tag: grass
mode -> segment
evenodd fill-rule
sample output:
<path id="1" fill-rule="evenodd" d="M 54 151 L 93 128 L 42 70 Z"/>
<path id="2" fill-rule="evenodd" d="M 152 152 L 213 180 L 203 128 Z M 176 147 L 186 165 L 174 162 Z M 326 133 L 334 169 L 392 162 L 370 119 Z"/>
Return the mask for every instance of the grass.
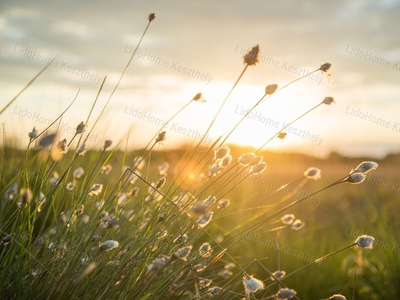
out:
<path id="1" fill-rule="evenodd" d="M 166 151 L 158 147 L 168 135 L 160 127 L 144 149 L 132 151 L 122 150 L 125 140 L 110 142 L 102 150 L 90 149 L 86 152 L 86 143 L 92 130 L 105 118 L 107 107 L 130 64 L 133 54 L 108 100 L 95 120 L 93 115 L 105 78 L 85 122 L 79 125 L 73 140 L 62 142 L 63 138 L 48 131 L 51 126 L 39 132 L 32 131 L 25 150 L 3 145 L 2 161 L 0 220 L 1 232 L 0 253 L 0 299 L 177 299 L 282 299 L 284 292 L 297 299 L 326 299 L 339 293 L 350 299 L 397 299 L 400 292 L 395 282 L 399 282 L 400 254 L 398 220 L 393 212 L 399 211 L 399 176 L 396 166 L 400 158 L 394 155 L 378 162 L 380 167 L 372 172 L 352 172 L 365 158 L 353 159 L 332 155 L 325 160 L 298 154 L 280 154 L 263 150 L 269 141 L 279 135 L 280 130 L 257 149 L 243 148 L 225 143 L 228 137 L 241 123 L 235 124 L 211 146 L 205 147 L 203 141 L 178 149 Z M 245 66 L 210 123 L 207 132 L 211 129 L 242 76 L 256 64 L 259 47 L 254 47 L 244 58 Z M 373 249 L 365 249 L 355 243 L 364 233 L 375 238 Z M 320 106 L 332 104 L 333 98 L 327 97 L 290 123 L 295 122 Z M 305 174 L 310 166 L 322 169 L 322 178 L 308 178 Z M 202 96 L 198 94 L 168 119 L 172 120 L 193 102 L 201 102 Z M 33 84 L 32 79 L 20 93 L 8 102 L 2 112 Z M 329 73 L 330 64 L 323 64 L 313 72 Z M 254 107 L 261 105 L 265 97 L 274 97 L 270 87 Z M 349 184 L 355 173 L 365 181 L 358 184 Z M 296 217 L 287 224 L 280 219 L 287 213 Z M 151 16 L 136 50 L 155 17 Z M 276 271 L 284 271 L 286 275 L 270 279 Z M 86 131 L 79 131 L 90 121 L 94 125 Z M 108 174 L 101 171 L 108 164 L 113 168 Z M 127 140 L 132 134 L 132 127 L 126 126 Z M 280 88 L 287 88 L 301 80 L 296 79 Z M 75 175 L 78 168 L 84 168 L 83 176 Z M 54 119 L 62 119 L 65 112 Z M 299 228 L 292 228 L 295 223 L 300 224 Z"/>

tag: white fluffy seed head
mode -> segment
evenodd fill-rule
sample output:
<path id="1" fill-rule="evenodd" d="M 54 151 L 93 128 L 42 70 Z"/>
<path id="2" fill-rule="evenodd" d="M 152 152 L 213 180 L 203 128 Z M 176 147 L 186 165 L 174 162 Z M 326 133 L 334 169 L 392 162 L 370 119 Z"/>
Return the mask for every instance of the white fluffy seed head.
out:
<path id="1" fill-rule="evenodd" d="M 179 249 L 175 252 L 172 255 L 172 259 L 177 260 L 175 259 L 180 259 L 186 261 L 187 259 L 187 258 L 191 252 L 193 246 L 191 245 L 189 246 L 183 247 Z"/>
<path id="2" fill-rule="evenodd" d="M 295 290 L 287 288 L 282 288 L 277 292 L 276 296 L 275 294 L 276 299 L 290 299 L 294 297 L 297 293 Z"/>
<path id="3" fill-rule="evenodd" d="M 196 222 L 196 224 L 197 226 L 202 228 L 206 226 L 211 221 L 213 214 L 213 213 L 211 210 L 210 212 L 206 212 L 206 213 L 200 216 Z"/>
<path id="4" fill-rule="evenodd" d="M 267 164 L 265 162 L 261 162 L 251 167 L 250 172 L 250 173 L 255 174 L 256 174 L 256 175 L 261 173 L 265 171 Z"/>
<path id="5" fill-rule="evenodd" d="M 208 242 L 204 242 L 199 248 L 199 255 L 204 258 L 209 257 L 211 256 L 213 251 L 211 246 Z"/>
<path id="6" fill-rule="evenodd" d="M 103 184 L 94 184 L 91 188 L 88 193 L 90 196 L 97 195 L 98 195 L 102 192 Z"/>
<path id="7" fill-rule="evenodd" d="M 32 139 L 36 138 L 38 134 L 38 132 L 36 128 L 34 127 L 31 132 L 28 133 L 29 138 Z"/>
<path id="8" fill-rule="evenodd" d="M 284 271 L 278 270 L 274 272 L 273 272 L 271 277 L 270 277 L 272 281 L 275 281 L 276 279 L 280 279 L 279 280 L 285 276 L 286 274 L 286 272 Z"/>
<path id="9" fill-rule="evenodd" d="M 83 168 L 81 167 L 79 167 L 73 171 L 73 176 L 75 179 L 79 179 L 85 172 Z"/>
<path id="10" fill-rule="evenodd" d="M 356 172 L 351 174 L 346 178 L 345 182 L 348 182 L 352 184 L 359 184 L 363 182 L 365 180 L 366 176 L 364 173 L 358 172 Z"/>
<path id="11" fill-rule="evenodd" d="M 221 159 L 230 154 L 230 148 L 228 147 L 222 147 L 218 149 L 217 149 L 214 154 L 214 159 Z"/>
<path id="12" fill-rule="evenodd" d="M 217 209 L 223 209 L 229 206 L 230 202 L 230 200 L 228 199 L 223 199 L 219 201 L 218 204 Z"/>
<path id="13" fill-rule="evenodd" d="M 216 163 L 215 163 L 209 168 L 208 172 L 208 176 L 212 177 L 217 175 L 220 171 L 222 169 L 220 161 Z"/>
<path id="14" fill-rule="evenodd" d="M 223 168 L 229 165 L 232 161 L 232 155 L 228 155 L 224 157 L 221 161 L 221 167 Z"/>
<path id="15" fill-rule="evenodd" d="M 304 172 L 304 176 L 309 179 L 312 179 L 317 180 L 321 178 L 321 170 L 315 167 L 310 167 Z"/>
<path id="16" fill-rule="evenodd" d="M 209 288 L 207 293 L 211 295 L 211 296 L 219 294 L 221 292 L 222 288 L 220 287 L 214 286 L 216 287 L 213 287 Z"/>
<path id="17" fill-rule="evenodd" d="M 292 229 L 295 230 L 299 230 L 305 226 L 305 223 L 298 219 L 296 220 L 292 223 Z"/>
<path id="18" fill-rule="evenodd" d="M 371 249 L 373 248 L 373 243 L 375 239 L 374 237 L 366 235 L 362 235 L 358 237 L 355 242 L 360 248 Z"/>
<path id="19" fill-rule="evenodd" d="M 78 148 L 76 152 L 77 152 L 78 155 L 83 155 L 87 152 L 86 143 L 84 143 L 86 142 L 82 143 L 80 147 Z"/>
<path id="20" fill-rule="evenodd" d="M 256 292 L 259 290 L 264 289 L 264 284 L 261 280 L 257 279 L 252 276 L 251 276 L 244 272 L 243 283 L 245 290 L 245 292 L 248 298 L 250 295 L 251 294 Z"/>
<path id="21" fill-rule="evenodd" d="M 158 257 L 147 267 L 147 272 L 149 272 L 155 270 L 160 270 L 162 269 L 171 262 L 171 257 L 169 256 L 162 255 Z"/>
<path id="22" fill-rule="evenodd" d="M 352 170 L 352 172 L 358 172 L 363 173 L 365 174 L 369 172 L 377 169 L 379 165 L 378 164 L 378 163 L 371 161 L 364 161 L 357 166 L 355 170 Z"/>
<path id="23" fill-rule="evenodd" d="M 114 240 L 107 240 L 99 245 L 100 250 L 106 251 L 110 251 L 111 250 L 119 247 L 119 242 L 118 242 Z"/>
<path id="24" fill-rule="evenodd" d="M 295 218 L 295 215 L 293 214 L 288 214 L 284 215 L 281 219 L 283 224 L 288 225 L 292 224 Z"/>

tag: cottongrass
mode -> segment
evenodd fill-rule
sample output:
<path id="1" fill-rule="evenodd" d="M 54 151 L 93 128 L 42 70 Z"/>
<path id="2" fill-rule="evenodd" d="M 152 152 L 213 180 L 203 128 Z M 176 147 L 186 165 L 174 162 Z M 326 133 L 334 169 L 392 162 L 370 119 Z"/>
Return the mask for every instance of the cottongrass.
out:
<path id="1" fill-rule="evenodd" d="M 252 276 L 247 274 L 248 273 L 244 273 L 243 279 L 243 283 L 245 291 L 246 297 L 249 298 L 251 294 L 253 294 L 260 290 L 264 289 L 264 284 L 261 280 L 257 279 Z"/>
<path id="2" fill-rule="evenodd" d="M 363 162 L 343 178 L 305 197 L 295 200 L 281 208 L 274 206 L 251 207 L 251 202 L 246 198 L 249 191 L 243 188 L 245 198 L 237 188 L 235 166 L 246 174 L 244 179 L 267 171 L 267 164 L 257 150 L 237 156 L 225 142 L 241 121 L 203 152 L 201 140 L 197 146 L 188 149 L 180 159 L 189 165 L 181 171 L 185 176 L 183 183 L 176 179 L 175 166 L 163 160 L 169 155 L 163 156 L 157 164 L 153 162 L 153 148 L 157 143 L 161 146 L 166 143 L 167 132 L 161 128 L 149 141 L 150 148 L 146 147 L 132 159 L 127 152 L 119 163 L 112 162 L 114 150 L 108 151 L 114 142 L 108 138 L 98 152 L 88 153 L 87 140 L 90 132 L 84 137 L 87 126 L 83 121 L 76 126 L 75 135 L 82 135 L 82 139 L 73 144 L 74 136 L 69 142 L 58 133 L 50 134 L 39 141 L 38 147 L 51 149 L 49 161 L 37 167 L 42 177 L 36 182 L 27 176 L 16 176 L 4 189 L 5 213 L 8 217 L 1 220 L 9 230 L 2 239 L 1 248 L 11 252 L 1 251 L 3 266 L 9 267 L 11 276 L 4 275 L 0 282 L 5 289 L 11 289 L 10 295 L 21 298 L 31 298 L 40 292 L 47 298 L 119 298 L 142 299 L 155 295 L 168 298 L 197 299 L 217 296 L 224 300 L 243 295 L 250 299 L 261 298 L 292 299 L 298 292 L 283 286 L 282 282 L 292 275 L 311 265 L 319 264 L 328 258 L 348 248 L 373 249 L 373 236 L 361 235 L 349 245 L 319 258 L 288 274 L 280 269 L 279 238 L 284 228 L 301 229 L 306 224 L 292 214 L 284 214 L 292 207 L 329 188 L 342 183 L 361 184 L 369 172 L 377 169 L 378 163 L 370 161 Z M 274 234 L 274 251 L 266 248 L 264 256 L 278 255 L 276 272 L 269 272 L 266 266 L 273 260 L 263 264 L 255 258 L 264 274 L 256 277 L 248 274 L 250 265 L 241 259 L 246 256 L 249 248 L 233 247 L 263 225 L 263 232 Z M 243 56 L 245 67 L 226 97 L 204 135 L 208 133 L 223 107 L 248 67 L 260 63 L 260 48 L 257 44 Z M 237 223 L 247 234 L 231 234 L 230 230 L 236 229 L 230 219 L 225 222 L 229 228 L 225 232 L 221 221 L 233 214 L 240 215 L 246 210 L 257 211 L 254 219 L 237 217 Z M 265 93 L 253 108 L 297 80 L 286 85 L 270 84 L 264 89 Z M 300 183 L 321 179 L 321 170 L 313 166 L 301 174 Z M 329 105 L 335 102 L 334 97 L 325 97 L 319 104 L 293 121 L 288 126 L 322 104 Z M 171 120 L 191 102 L 205 103 L 202 93 L 198 93 L 169 120 Z M 36 157 L 27 152 L 23 171 L 37 162 Z M 40 135 L 35 126 L 29 134 L 29 147 Z M 84 154 L 97 159 L 93 165 L 81 163 Z M 317 70 L 329 75 L 331 63 L 323 63 Z M 277 292 L 264 286 L 267 281 L 280 286 Z M 287 126 L 272 137 L 285 138 Z M 114 167 L 119 171 L 117 181 L 109 175 Z M 235 189 L 239 195 L 232 194 L 233 199 L 226 199 L 224 195 Z M 109 99 L 118 86 L 129 65 L 130 59 Z M 144 33 L 156 17 L 151 13 Z M 28 238 L 24 242 L 20 237 L 20 232 L 28 232 Z M 328 299 L 346 299 L 337 294 Z M 19 205 L 20 210 L 15 210 L 14 199 Z M 269 226 L 280 222 L 278 229 Z M 211 192 L 213 184 L 218 187 Z M 20 289 L 23 285 L 28 291 Z"/>
<path id="3" fill-rule="evenodd" d="M 119 242 L 118 242 L 114 240 L 108 240 L 100 244 L 99 245 L 99 249 L 105 251 L 109 251 L 119 247 Z"/>

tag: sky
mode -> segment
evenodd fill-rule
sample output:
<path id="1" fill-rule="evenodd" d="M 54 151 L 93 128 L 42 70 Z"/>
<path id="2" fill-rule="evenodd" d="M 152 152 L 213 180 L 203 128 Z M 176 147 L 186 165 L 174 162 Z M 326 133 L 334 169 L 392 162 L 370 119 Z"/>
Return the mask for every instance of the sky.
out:
<path id="1" fill-rule="evenodd" d="M 28 133 L 35 126 L 39 131 L 43 130 L 76 98 L 75 102 L 59 122 L 59 138 L 71 139 L 78 124 L 86 120 L 104 79 L 104 84 L 88 123 L 90 130 L 107 101 L 147 26 L 149 13 L 156 13 L 156 18 L 150 25 L 119 86 L 92 132 L 88 147 L 100 147 L 106 139 L 112 139 L 118 147 L 140 148 L 145 146 L 163 126 L 167 133 L 166 149 L 199 142 L 232 87 L 244 68 L 243 55 L 255 45 L 260 45 L 260 64 L 248 67 L 229 97 L 204 140 L 204 145 L 210 145 L 220 136 L 229 131 L 262 96 L 267 85 L 276 84 L 281 87 L 319 68 L 322 63 L 331 62 L 330 77 L 320 71 L 291 84 L 260 104 L 234 131 L 225 143 L 260 147 L 287 124 L 321 102 L 326 97 L 334 97 L 335 104 L 321 105 L 284 130 L 287 134 L 284 139 L 274 138 L 262 149 L 305 153 L 323 157 L 333 151 L 350 156 L 383 157 L 388 154 L 400 152 L 400 39 L 398 34 L 400 1 L 389 0 L 385 1 L 297 1 L 293 0 L 265 1 L 131 1 L 3 1 L 0 8 L 0 107 L 4 107 L 49 61 L 53 60 L 47 70 L 0 115 L 4 139 L 25 148 L 29 141 Z M 167 124 L 167 120 L 188 103 L 200 91 L 207 102 L 192 102 Z"/>

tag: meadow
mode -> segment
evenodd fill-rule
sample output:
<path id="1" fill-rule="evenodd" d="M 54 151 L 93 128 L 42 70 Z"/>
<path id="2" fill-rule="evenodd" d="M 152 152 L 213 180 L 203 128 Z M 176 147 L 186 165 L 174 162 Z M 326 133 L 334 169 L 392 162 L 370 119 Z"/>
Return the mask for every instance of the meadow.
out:
<path id="1" fill-rule="evenodd" d="M 210 146 L 201 139 L 195 143 L 167 150 L 162 147 L 169 135 L 161 126 L 143 149 L 132 150 L 119 147 L 124 141 L 105 140 L 103 149 L 88 149 L 87 142 L 92 131 L 104 117 L 103 112 L 107 110 L 108 101 L 97 117 L 91 109 L 85 121 L 76 125 L 74 137 L 68 141 L 51 125 L 39 132 L 32 123 L 32 131 L 26 134 L 26 149 L 3 143 L 1 156 L 0 255 L 0 299 L 314 299 L 400 299 L 400 259 L 399 222 L 396 214 L 399 210 L 400 181 L 398 167 L 400 155 L 391 155 L 378 161 L 366 157 L 346 158 L 334 153 L 325 159 L 295 153 L 279 153 L 266 150 L 266 146 L 272 139 L 285 138 L 285 127 L 278 131 L 259 149 L 228 144 L 228 137 L 241 124 L 240 120 Z M 209 125 L 206 136 L 246 70 L 258 63 L 259 46 L 254 46 L 243 58 L 244 68 Z M 285 84 L 271 84 L 265 87 L 265 94 L 252 108 L 301 79 Z M 110 101 L 155 16 L 150 14 L 146 28 L 110 97 Z M 328 96 L 286 126 L 291 125 L 321 105 L 334 105 L 334 98 Z M 168 118 L 172 120 L 191 103 L 204 101 L 201 94 L 194 94 L 194 98 Z M 329 76 L 330 63 L 323 63 L 312 72 Z M 2 109 L 1 114 L 18 98 L 19 93 Z M 62 114 L 54 117 L 54 122 L 62 118 L 69 107 Z M 34 83 L 36 76 L 21 92 Z M 95 98 L 92 108 L 98 104 Z"/>

